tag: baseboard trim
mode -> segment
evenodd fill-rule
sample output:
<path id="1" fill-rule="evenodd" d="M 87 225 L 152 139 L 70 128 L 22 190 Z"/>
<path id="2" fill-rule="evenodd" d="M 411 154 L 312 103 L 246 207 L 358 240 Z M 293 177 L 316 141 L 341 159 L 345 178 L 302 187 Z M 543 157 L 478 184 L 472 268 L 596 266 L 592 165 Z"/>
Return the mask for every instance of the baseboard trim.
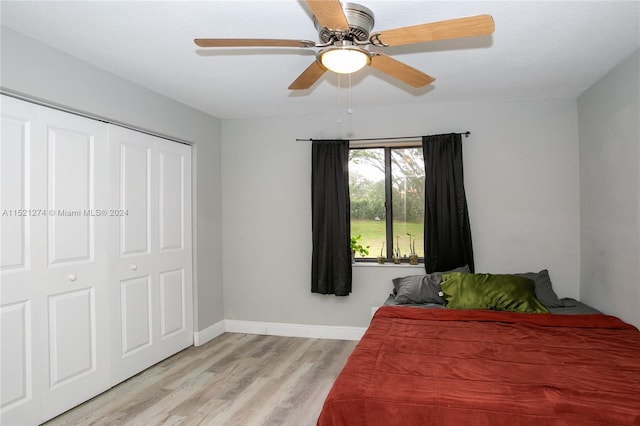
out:
<path id="1" fill-rule="evenodd" d="M 261 322 L 234 320 L 225 320 L 225 331 L 229 332 L 253 334 L 258 334 L 295 337 L 348 340 L 360 340 L 366 329 L 365 327 L 330 326 L 283 323 Z"/>
<path id="2" fill-rule="evenodd" d="M 198 332 L 194 332 L 194 345 L 199 346 L 204 344 L 210 341 L 219 336 L 225 332 L 225 322 L 226 321 L 222 320 L 208 327 L 203 330 Z"/>
<path id="3" fill-rule="evenodd" d="M 235 320 L 222 320 L 198 332 L 194 332 L 194 346 L 200 346 L 210 341 L 226 332 L 269 335 L 292 337 L 317 338 L 325 339 L 352 340 L 359 341 L 366 330 L 366 327 L 357 327 L 335 326 L 313 325 L 284 323 L 262 322 Z"/>

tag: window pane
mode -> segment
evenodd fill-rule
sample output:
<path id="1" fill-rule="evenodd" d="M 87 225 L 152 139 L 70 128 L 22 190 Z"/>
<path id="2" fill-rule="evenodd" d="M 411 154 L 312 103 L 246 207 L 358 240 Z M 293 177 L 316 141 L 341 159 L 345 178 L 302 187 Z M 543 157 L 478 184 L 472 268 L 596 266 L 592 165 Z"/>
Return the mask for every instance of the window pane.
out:
<path id="1" fill-rule="evenodd" d="M 351 214 L 351 236 L 361 235 L 360 244 L 365 247 L 370 245 L 368 257 L 375 257 L 379 255 L 386 238 L 385 211 L 385 176 L 384 149 L 375 148 L 375 149 L 350 149 L 349 170 Z M 382 255 L 386 256 L 386 246 Z"/>
<path id="2" fill-rule="evenodd" d="M 424 257 L 424 218 L 425 188 L 424 181 L 425 177 L 423 153 L 421 148 L 392 148 L 391 155 L 392 197 L 393 219 L 393 234 L 394 254 L 396 246 L 399 249 L 402 257 L 409 256 L 413 248 L 419 257 Z"/>

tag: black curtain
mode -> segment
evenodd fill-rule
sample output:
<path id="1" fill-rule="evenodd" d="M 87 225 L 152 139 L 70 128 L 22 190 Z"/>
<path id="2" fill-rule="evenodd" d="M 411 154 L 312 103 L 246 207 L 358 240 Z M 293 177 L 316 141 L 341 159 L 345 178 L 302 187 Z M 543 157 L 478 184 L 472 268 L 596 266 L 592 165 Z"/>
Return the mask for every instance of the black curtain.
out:
<path id="1" fill-rule="evenodd" d="M 350 247 L 350 206 L 348 168 L 349 148 L 349 142 L 341 140 L 313 140 L 312 145 L 312 239 L 313 243 L 312 262 L 312 280 L 311 291 L 315 293 L 332 294 L 339 296 L 346 296 L 351 292 L 352 284 L 351 256 Z"/>
<path id="2" fill-rule="evenodd" d="M 471 271 L 474 272 L 474 265 L 471 233 L 463 179 L 462 143 L 460 134 L 453 133 L 439 135 L 423 136 L 422 140 L 425 163 L 425 211 L 424 240 L 425 268 L 427 273 L 438 271 L 447 271 L 460 266 L 468 265 Z"/>

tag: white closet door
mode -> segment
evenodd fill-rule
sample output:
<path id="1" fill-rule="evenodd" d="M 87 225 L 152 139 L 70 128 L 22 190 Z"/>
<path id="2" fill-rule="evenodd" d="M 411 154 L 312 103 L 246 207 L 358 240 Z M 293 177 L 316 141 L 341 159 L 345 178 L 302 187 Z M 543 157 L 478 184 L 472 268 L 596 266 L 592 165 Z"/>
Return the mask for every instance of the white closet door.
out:
<path id="1" fill-rule="evenodd" d="M 107 172 L 105 160 L 108 154 L 107 126 L 102 123 L 42 107 L 37 107 L 3 97 L 2 184 L 2 209 L 26 209 L 22 218 L 2 217 L 2 419 L 4 423 L 24 423 L 33 418 L 46 419 L 56 415 L 109 388 L 107 261 L 107 229 L 101 222 L 100 212 L 107 207 Z M 24 112 L 35 114 L 29 117 Z"/>
<path id="2" fill-rule="evenodd" d="M 159 358 L 163 359 L 193 344 L 192 256 L 191 195 L 191 146 L 158 139 L 156 146 L 158 158 L 158 237 L 157 247 L 159 302 L 159 313 L 158 348 Z"/>
<path id="3" fill-rule="evenodd" d="M 112 126 L 110 132 L 112 158 L 116 159 L 113 173 L 117 188 L 113 195 L 112 203 L 123 213 L 119 218 L 112 245 L 117 253 L 114 268 L 116 275 L 111 282 L 114 331 L 112 335 L 112 384 L 119 382 L 192 344 L 193 338 L 192 310 L 191 225 L 191 174 L 190 147 L 118 127 Z"/>
<path id="4" fill-rule="evenodd" d="M 32 166 L 45 163 L 44 151 L 38 149 L 37 140 L 42 138 L 42 134 L 36 135 L 38 110 L 36 106 L 2 96 L 1 112 L 0 173 L 0 208 L 2 212 L 0 223 L 0 317 L 1 327 L 0 334 L 1 362 L 0 424 L 38 424 L 41 418 L 41 364 L 39 360 L 44 349 L 42 345 L 44 300 L 41 293 L 42 276 L 36 277 L 36 271 L 44 258 L 44 250 L 38 251 L 31 235 L 44 232 L 46 221 L 46 203 L 38 200 L 46 200 L 43 188 L 34 188 L 34 180 L 42 170 Z"/>
<path id="5" fill-rule="evenodd" d="M 46 234 L 38 234 L 37 245 L 46 247 L 46 261 L 43 265 L 46 325 L 45 343 L 48 355 L 43 360 L 47 383 L 43 396 L 43 417 L 48 418 L 58 414 L 109 388 L 110 384 L 108 346 L 109 338 L 108 271 L 108 171 L 107 167 L 108 147 L 107 126 L 103 123 L 49 109 L 42 108 L 41 123 L 45 126 L 47 162 L 40 172 L 45 175 L 47 194 L 47 208 L 51 214 L 47 218 Z"/>

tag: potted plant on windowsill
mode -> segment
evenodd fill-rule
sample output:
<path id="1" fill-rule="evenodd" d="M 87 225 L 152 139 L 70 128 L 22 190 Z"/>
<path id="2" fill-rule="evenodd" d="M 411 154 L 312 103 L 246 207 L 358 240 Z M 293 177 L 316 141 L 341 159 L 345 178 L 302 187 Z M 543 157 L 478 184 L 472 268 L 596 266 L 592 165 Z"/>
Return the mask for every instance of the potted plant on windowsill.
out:
<path id="1" fill-rule="evenodd" d="M 383 255 L 385 242 L 382 242 L 382 246 L 380 251 L 380 255 L 377 258 L 378 265 L 379 264 L 384 264 L 386 260 L 385 256 Z"/>
<path id="2" fill-rule="evenodd" d="M 399 247 L 399 236 L 396 236 L 396 245 L 393 249 L 393 263 L 396 264 L 400 264 L 401 262 L 401 253 Z"/>
<path id="3" fill-rule="evenodd" d="M 367 247 L 362 246 L 359 241 L 361 239 L 361 235 L 359 235 L 355 237 L 351 237 L 350 242 L 350 247 L 352 255 L 352 263 L 355 263 L 355 257 L 356 253 L 358 253 L 363 257 L 367 256 L 369 254 L 369 250 L 370 246 L 365 246 Z"/>
<path id="4" fill-rule="evenodd" d="M 410 249 L 409 260 L 409 264 L 414 265 L 418 265 L 418 255 L 416 254 L 415 247 L 415 239 L 412 234 L 408 233 L 407 234 L 409 237 L 409 245 Z"/>

